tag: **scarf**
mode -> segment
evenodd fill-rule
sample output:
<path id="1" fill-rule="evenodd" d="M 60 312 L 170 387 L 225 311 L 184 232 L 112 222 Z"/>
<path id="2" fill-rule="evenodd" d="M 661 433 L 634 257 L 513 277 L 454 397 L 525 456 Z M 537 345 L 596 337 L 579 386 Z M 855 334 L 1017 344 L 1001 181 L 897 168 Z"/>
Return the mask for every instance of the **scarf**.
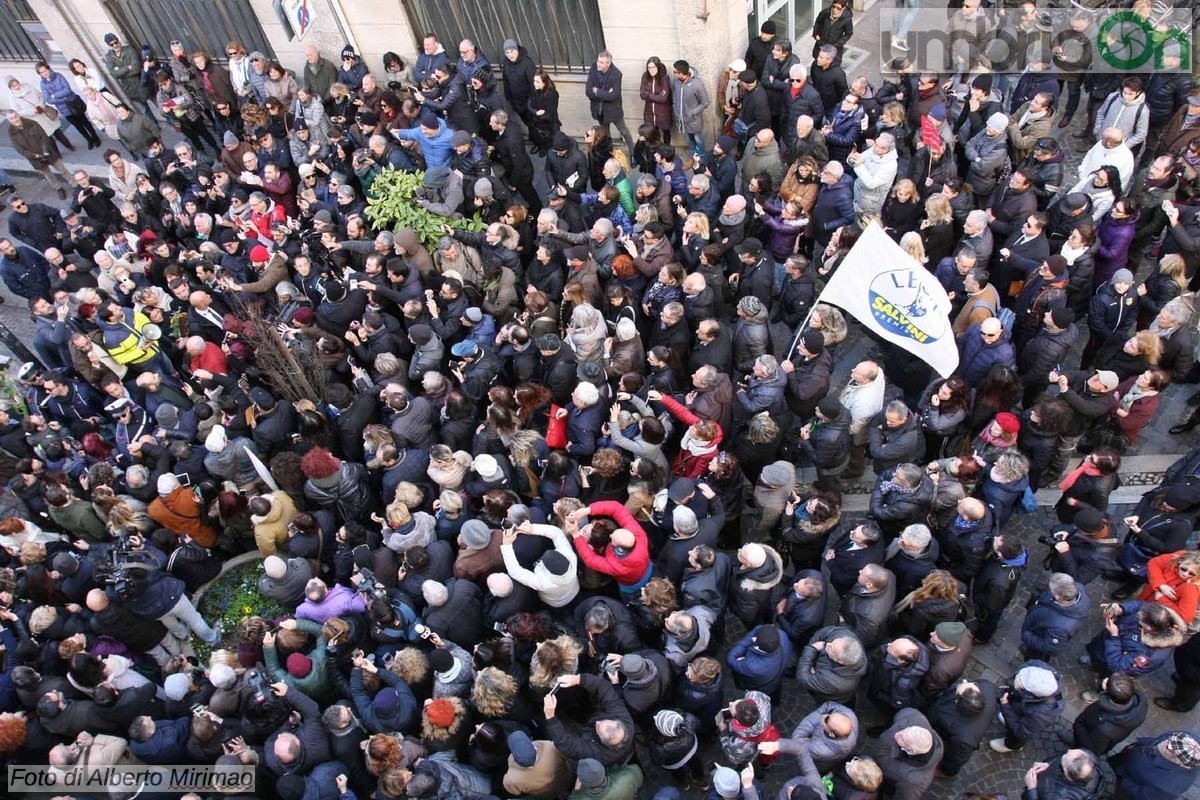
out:
<path id="1" fill-rule="evenodd" d="M 730 226 L 739 225 L 743 223 L 746 217 L 746 210 L 742 208 L 742 210 L 732 215 L 720 214 L 718 220 L 720 225 Z"/>
<path id="2" fill-rule="evenodd" d="M 690 427 L 681 440 L 681 446 L 690 452 L 690 454 L 697 457 L 709 454 L 715 451 L 717 446 L 714 442 L 704 442 L 695 437 Z"/>
<path id="3" fill-rule="evenodd" d="M 1184 326 L 1179 325 L 1169 328 L 1160 328 L 1157 316 L 1151 323 L 1148 330 L 1164 341 L 1169 339 Z"/>
<path id="4" fill-rule="evenodd" d="M 894 491 L 904 495 L 912 494 L 920 487 L 907 487 L 900 484 L 893 480 L 886 480 L 881 483 L 880 488 L 882 495 L 890 491 Z"/>
<path id="5" fill-rule="evenodd" d="M 1094 477 L 1102 474 L 1099 468 L 1085 459 L 1076 469 L 1065 477 L 1059 484 L 1059 489 L 1064 492 L 1069 491 L 1080 477 L 1085 475 Z"/>
<path id="6" fill-rule="evenodd" d="M 1087 247 L 1077 249 L 1073 248 L 1065 242 L 1060 252 L 1060 253 L 1067 262 L 1069 266 L 1073 266 L 1076 259 L 1083 255 L 1088 251 Z"/>
<path id="7" fill-rule="evenodd" d="M 979 435 L 980 439 L 987 444 L 997 447 L 1004 448 L 1010 447 L 1016 442 L 1006 440 L 1001 436 L 995 436 L 991 434 L 989 428 L 985 428 Z"/>
<path id="8" fill-rule="evenodd" d="M 1119 401 L 1120 407 L 1129 412 L 1134 402 L 1140 399 L 1154 397 L 1159 393 L 1155 390 L 1149 389 L 1144 389 L 1135 382 L 1133 385 Z"/>

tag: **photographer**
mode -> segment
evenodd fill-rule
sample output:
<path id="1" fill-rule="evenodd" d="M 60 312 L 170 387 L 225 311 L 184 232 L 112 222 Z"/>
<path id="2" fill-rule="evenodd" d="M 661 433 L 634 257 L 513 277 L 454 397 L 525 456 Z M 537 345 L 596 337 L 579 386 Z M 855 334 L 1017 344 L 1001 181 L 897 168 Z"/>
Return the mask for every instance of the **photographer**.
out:
<path id="1" fill-rule="evenodd" d="M 186 641 L 193 634 L 210 644 L 216 644 L 221 638 L 221 630 L 210 627 L 193 605 L 186 593 L 186 587 L 183 581 L 168 573 L 146 564 L 147 556 L 154 557 L 154 552 L 147 552 L 144 542 L 140 536 L 134 534 L 127 537 L 128 550 L 115 555 L 123 566 L 118 571 L 118 577 L 128 577 L 132 587 L 132 596 L 122 597 L 120 593 L 121 584 L 110 584 L 109 595 L 122 599 L 130 613 L 144 620 L 157 620 L 163 623 L 176 638 Z M 126 556 L 134 561 L 124 561 Z M 165 555 L 157 553 L 165 561 Z"/>
<path id="2" fill-rule="evenodd" d="M 160 666 L 165 666 L 172 656 L 179 654 L 186 640 L 174 636 L 162 622 L 156 619 L 146 619 L 131 612 L 120 598 L 110 596 L 103 588 L 93 588 L 87 594 L 86 604 L 92 615 L 90 622 L 93 633 L 114 637 L 132 652 L 148 653 Z"/>
<path id="3" fill-rule="evenodd" d="M 290 689 L 285 683 L 279 682 L 271 685 L 272 692 L 283 700 L 284 704 L 300 714 L 301 719 L 298 725 L 293 725 L 289 719 L 267 740 L 264 749 L 266 766 L 277 775 L 303 775 L 330 759 L 329 747 L 324 728 L 321 723 L 319 706 L 302 692 Z"/>
<path id="4" fill-rule="evenodd" d="M 407 683 L 390 669 L 379 669 L 358 650 L 353 659 L 353 668 L 351 672 L 351 695 L 361 723 L 370 733 L 380 733 L 411 730 L 419 715 L 418 703 Z M 373 697 L 367 694 L 364 682 L 365 671 L 375 675 L 382 686 Z"/>

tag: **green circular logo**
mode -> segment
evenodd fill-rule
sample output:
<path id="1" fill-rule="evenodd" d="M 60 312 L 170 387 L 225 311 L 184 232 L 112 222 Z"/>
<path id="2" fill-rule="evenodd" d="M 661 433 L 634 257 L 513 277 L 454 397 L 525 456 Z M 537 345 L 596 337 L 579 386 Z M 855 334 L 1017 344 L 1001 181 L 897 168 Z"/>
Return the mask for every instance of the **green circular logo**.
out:
<path id="1" fill-rule="evenodd" d="M 1097 34 L 1097 48 L 1104 61 L 1114 68 L 1122 70 L 1136 70 L 1146 64 L 1155 55 L 1154 29 L 1149 21 L 1131 11 L 1126 10 L 1111 14 L 1101 25 Z"/>

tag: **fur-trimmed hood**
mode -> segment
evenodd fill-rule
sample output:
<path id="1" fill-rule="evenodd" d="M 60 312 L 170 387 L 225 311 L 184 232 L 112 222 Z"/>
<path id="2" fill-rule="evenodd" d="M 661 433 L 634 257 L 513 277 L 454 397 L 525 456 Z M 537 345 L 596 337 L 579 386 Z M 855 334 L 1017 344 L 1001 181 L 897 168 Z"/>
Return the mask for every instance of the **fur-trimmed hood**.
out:
<path id="1" fill-rule="evenodd" d="M 738 574 L 740 588 L 745 591 L 753 591 L 770 590 L 779 584 L 783 576 L 783 560 L 779 553 L 773 548 L 764 544 L 760 544 L 766 554 L 766 560 L 763 565 L 746 569 Z"/>
<path id="2" fill-rule="evenodd" d="M 1163 605 L 1169 613 L 1172 620 L 1172 627 L 1163 632 L 1146 633 L 1141 636 L 1141 641 L 1145 646 L 1153 648 L 1173 648 L 1182 645 L 1187 637 L 1187 624 L 1177 612 Z"/>
<path id="3" fill-rule="evenodd" d="M 423 739 L 432 742 L 448 742 L 457 734 L 467 717 L 467 708 L 464 701 L 456 697 L 444 697 L 437 700 L 447 702 L 454 708 L 455 718 L 447 728 L 434 727 L 429 721 L 427 711 L 422 711 L 421 734 Z"/>
<path id="4" fill-rule="evenodd" d="M 810 518 L 798 519 L 794 520 L 797 528 L 807 535 L 812 536 L 824 535 L 835 529 L 840 522 L 840 509 L 837 514 L 822 523 L 814 523 Z"/>

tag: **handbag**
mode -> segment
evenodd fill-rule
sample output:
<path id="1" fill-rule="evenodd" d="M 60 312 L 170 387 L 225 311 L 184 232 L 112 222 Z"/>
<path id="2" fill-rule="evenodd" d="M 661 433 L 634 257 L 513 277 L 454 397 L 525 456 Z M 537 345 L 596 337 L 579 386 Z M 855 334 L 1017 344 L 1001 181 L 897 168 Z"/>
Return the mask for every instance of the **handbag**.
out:
<path id="1" fill-rule="evenodd" d="M 73 94 L 67 99 L 66 103 L 72 114 L 78 115 L 86 113 L 87 107 L 86 103 L 78 94 Z"/>
<path id="2" fill-rule="evenodd" d="M 553 449 L 565 449 L 568 443 L 566 418 L 560 419 L 557 413 L 563 407 L 552 403 L 550 408 L 547 432 L 545 439 L 547 446 Z"/>
<path id="3" fill-rule="evenodd" d="M 1116 562 L 1119 568 L 1134 577 L 1146 579 L 1149 561 L 1158 555 L 1137 541 L 1131 534 L 1126 539 L 1117 556 Z"/>
<path id="4" fill-rule="evenodd" d="M 42 112 L 46 117 L 52 121 L 56 121 L 59 116 L 59 112 L 55 107 L 48 105 L 42 107 Z"/>
<path id="5" fill-rule="evenodd" d="M 1035 513 L 1038 509 L 1038 503 L 1035 492 L 1028 485 L 1025 489 L 1020 501 L 1019 509 L 1021 513 L 1028 514 Z"/>

